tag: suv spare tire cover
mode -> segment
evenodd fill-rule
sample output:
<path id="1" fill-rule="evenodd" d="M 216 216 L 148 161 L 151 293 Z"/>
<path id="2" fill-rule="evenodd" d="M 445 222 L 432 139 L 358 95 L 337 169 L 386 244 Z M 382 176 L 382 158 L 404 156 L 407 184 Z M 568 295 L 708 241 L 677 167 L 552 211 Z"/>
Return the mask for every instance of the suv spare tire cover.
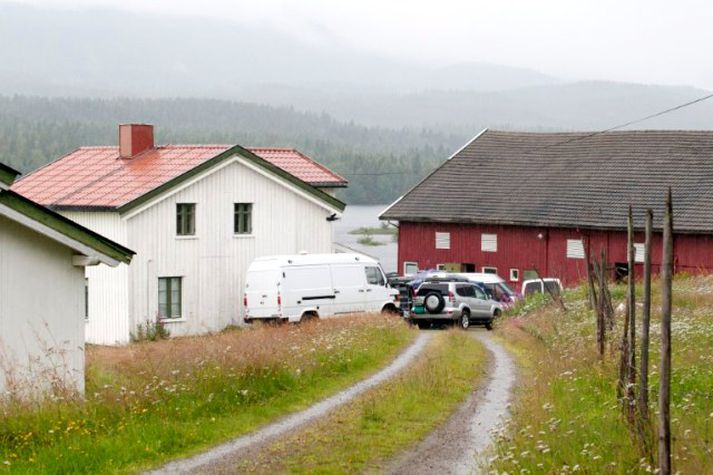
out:
<path id="1" fill-rule="evenodd" d="M 429 292 L 424 298 L 424 306 L 428 312 L 432 314 L 436 314 L 441 312 L 445 306 L 445 301 L 443 297 L 440 292 L 434 292 Z"/>

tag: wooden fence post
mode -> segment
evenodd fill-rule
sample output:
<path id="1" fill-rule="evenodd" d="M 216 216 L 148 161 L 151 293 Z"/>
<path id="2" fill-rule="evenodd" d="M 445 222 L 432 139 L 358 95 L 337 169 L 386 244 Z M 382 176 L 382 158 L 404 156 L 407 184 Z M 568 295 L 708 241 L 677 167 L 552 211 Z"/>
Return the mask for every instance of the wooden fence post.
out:
<path id="1" fill-rule="evenodd" d="M 653 227 L 653 212 L 649 208 L 646 213 L 644 256 L 643 283 L 643 298 L 642 321 L 640 373 L 640 383 L 638 403 L 638 410 L 639 416 L 643 421 L 648 421 L 649 417 L 649 410 L 648 406 L 649 400 L 648 388 L 649 354 L 650 318 L 651 304 L 651 254 Z"/>
<path id="2" fill-rule="evenodd" d="M 634 229 L 632 207 L 629 205 L 628 220 L 628 284 L 627 288 L 628 326 L 629 333 L 628 337 L 627 360 L 627 368 L 626 372 L 627 376 L 627 406 L 629 420 L 633 423 L 635 419 L 636 401 L 635 389 L 636 379 L 636 314 L 635 291 L 635 262 L 636 252 L 634 244 Z"/>
<path id="3" fill-rule="evenodd" d="M 660 475 L 671 475 L 671 445 L 670 422 L 670 391 L 671 369 L 671 318 L 672 296 L 673 250 L 673 217 L 671 191 L 670 186 L 666 196 L 663 232 L 663 249 L 661 275 L 662 295 L 661 340 L 660 382 L 659 393 L 659 424 L 658 447 L 658 467 Z"/>

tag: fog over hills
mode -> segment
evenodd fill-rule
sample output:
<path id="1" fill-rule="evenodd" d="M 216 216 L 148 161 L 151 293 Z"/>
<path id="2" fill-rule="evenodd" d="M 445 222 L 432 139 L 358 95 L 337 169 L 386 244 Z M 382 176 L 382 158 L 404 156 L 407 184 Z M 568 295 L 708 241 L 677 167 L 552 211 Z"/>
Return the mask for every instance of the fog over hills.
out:
<path id="1" fill-rule="evenodd" d="M 687 86 L 667 86 L 599 81 L 567 80 L 529 69 L 481 62 L 468 62 L 439 67 L 363 52 L 338 41 L 310 41 L 268 25 L 261 27 L 206 18 L 135 13 L 108 9 L 52 9 L 0 3 L 0 159 L 28 171 L 82 144 L 112 143 L 117 121 L 155 122 L 166 141 L 219 142 L 300 147 L 351 179 L 351 187 L 343 197 L 353 202 L 383 202 L 392 200 L 441 162 L 457 147 L 484 127 L 527 130 L 600 130 L 654 113 L 705 95 L 707 91 Z M 709 129 L 713 127 L 713 100 L 635 125 L 639 128 Z M 375 171 L 386 173 L 378 178 L 369 174 Z"/>

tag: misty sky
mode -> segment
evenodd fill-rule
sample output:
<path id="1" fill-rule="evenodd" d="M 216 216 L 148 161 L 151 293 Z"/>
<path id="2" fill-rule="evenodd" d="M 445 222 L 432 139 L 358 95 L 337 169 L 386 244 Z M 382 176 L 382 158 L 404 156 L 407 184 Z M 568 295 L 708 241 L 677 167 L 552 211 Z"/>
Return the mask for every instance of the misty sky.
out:
<path id="1" fill-rule="evenodd" d="M 97 6 L 184 15 L 200 15 L 251 24 L 269 24 L 318 44 L 341 44 L 384 55 L 438 65 L 472 61 L 483 61 L 531 68 L 566 79 L 600 79 L 665 84 L 684 84 L 713 89 L 713 62 L 709 58 L 713 42 L 713 2 L 689 0 L 603 0 L 589 1 L 567 0 L 458 1 L 388 0 L 60 0 L 27 0 L 19 3 L 77 8 Z"/>

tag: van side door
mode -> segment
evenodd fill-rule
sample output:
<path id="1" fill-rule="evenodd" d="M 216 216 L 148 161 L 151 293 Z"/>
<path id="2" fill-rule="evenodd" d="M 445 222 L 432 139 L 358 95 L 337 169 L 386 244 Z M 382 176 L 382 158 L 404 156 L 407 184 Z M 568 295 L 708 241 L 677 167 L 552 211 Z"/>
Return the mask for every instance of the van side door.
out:
<path id="1" fill-rule="evenodd" d="M 345 313 L 363 311 L 365 303 L 365 294 L 366 280 L 363 269 L 363 265 L 359 264 L 335 264 L 330 266 L 332 275 L 333 292 L 335 296 L 334 303 L 334 313 Z"/>

